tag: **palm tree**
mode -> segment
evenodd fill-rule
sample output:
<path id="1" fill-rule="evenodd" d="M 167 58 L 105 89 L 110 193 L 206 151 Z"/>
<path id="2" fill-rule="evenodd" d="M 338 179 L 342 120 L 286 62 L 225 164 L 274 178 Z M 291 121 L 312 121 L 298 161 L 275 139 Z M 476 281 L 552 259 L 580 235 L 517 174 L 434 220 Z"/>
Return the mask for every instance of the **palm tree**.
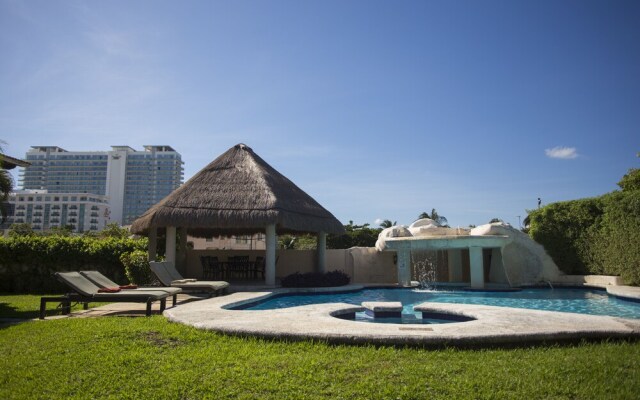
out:
<path id="1" fill-rule="evenodd" d="M 13 181 L 11 176 L 8 171 L 4 169 L 2 165 L 3 161 L 2 148 L 0 145 L 0 214 L 3 223 L 6 219 L 7 209 L 6 204 L 9 197 L 9 193 L 13 190 Z"/>
<path id="2" fill-rule="evenodd" d="M 397 221 L 391 222 L 393 221 L 386 219 L 388 220 L 384 220 L 381 224 L 380 222 L 380 227 L 383 228 L 389 228 L 393 226 L 397 225 Z"/>
<path id="3" fill-rule="evenodd" d="M 439 225 L 444 227 L 448 227 L 448 222 L 447 218 L 438 214 L 435 208 L 433 208 L 431 214 L 427 212 L 423 212 L 419 215 L 418 219 L 422 219 L 427 218 L 434 220 Z"/>

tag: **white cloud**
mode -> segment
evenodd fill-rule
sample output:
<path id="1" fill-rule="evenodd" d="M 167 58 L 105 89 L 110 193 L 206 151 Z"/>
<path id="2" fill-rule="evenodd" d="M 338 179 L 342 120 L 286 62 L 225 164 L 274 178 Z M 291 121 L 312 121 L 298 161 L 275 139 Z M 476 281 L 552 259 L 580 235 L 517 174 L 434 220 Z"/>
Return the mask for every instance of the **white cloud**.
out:
<path id="1" fill-rule="evenodd" d="M 564 159 L 574 159 L 578 157 L 578 154 L 575 147 L 564 147 L 558 146 L 550 149 L 545 149 L 545 153 L 549 158 Z"/>
<path id="2" fill-rule="evenodd" d="M 384 222 L 384 220 L 379 218 L 377 218 L 374 222 L 375 225 L 378 226 Z"/>

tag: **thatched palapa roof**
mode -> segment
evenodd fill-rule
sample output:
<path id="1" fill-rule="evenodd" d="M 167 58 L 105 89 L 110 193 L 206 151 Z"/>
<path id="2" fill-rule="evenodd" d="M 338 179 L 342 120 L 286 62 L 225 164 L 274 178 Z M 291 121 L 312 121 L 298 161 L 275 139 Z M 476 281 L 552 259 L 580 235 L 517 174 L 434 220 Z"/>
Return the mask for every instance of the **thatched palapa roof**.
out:
<path id="1" fill-rule="evenodd" d="M 0 153 L 0 168 L 8 170 L 17 167 L 26 167 L 31 165 L 31 163 L 26 161 L 14 158 L 4 154 Z"/>
<path id="2" fill-rule="evenodd" d="M 340 234 L 344 232 L 344 227 L 333 215 L 288 179 L 273 168 L 244 144 L 238 144 L 227 151 L 201 170 L 188 181 L 146 212 L 131 225 L 131 232 L 141 234 L 148 232 L 150 228 L 160 228 L 171 226 L 186 228 L 189 234 L 200 237 L 264 232 L 266 225 L 276 224 L 277 233 L 320 232 Z"/>

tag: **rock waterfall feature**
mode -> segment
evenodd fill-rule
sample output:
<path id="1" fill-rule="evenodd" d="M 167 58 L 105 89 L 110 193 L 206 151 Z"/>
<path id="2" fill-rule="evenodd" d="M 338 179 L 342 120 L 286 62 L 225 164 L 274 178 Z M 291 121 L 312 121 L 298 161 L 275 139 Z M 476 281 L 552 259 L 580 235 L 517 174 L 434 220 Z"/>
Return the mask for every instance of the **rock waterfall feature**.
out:
<path id="1" fill-rule="evenodd" d="M 441 227 L 432 219 L 422 219 L 415 222 L 410 227 L 396 226 L 384 229 L 379 235 L 376 247 L 377 251 L 392 250 L 397 251 L 398 283 L 403 286 L 412 286 L 412 255 L 419 251 L 436 252 L 446 255 L 446 269 L 449 275 L 444 282 L 460 283 L 469 282 L 472 289 L 484 289 L 486 283 L 499 284 L 511 286 L 532 285 L 555 280 L 562 274 L 543 247 L 518 230 L 506 224 L 498 223 L 483 225 L 469 230 L 465 229 Z"/>

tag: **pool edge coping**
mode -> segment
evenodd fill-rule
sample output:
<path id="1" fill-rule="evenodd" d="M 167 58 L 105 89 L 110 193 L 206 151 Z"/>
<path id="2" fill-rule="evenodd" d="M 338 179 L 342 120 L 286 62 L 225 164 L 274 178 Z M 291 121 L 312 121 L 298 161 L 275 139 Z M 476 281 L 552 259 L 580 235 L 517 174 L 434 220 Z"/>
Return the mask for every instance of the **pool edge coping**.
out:
<path id="1" fill-rule="evenodd" d="M 342 303 L 330 303 L 271 310 L 234 310 L 226 308 L 241 303 L 253 302 L 279 294 L 300 293 L 294 289 L 272 289 L 259 292 L 237 292 L 229 295 L 176 306 L 164 311 L 164 315 L 171 321 L 226 334 L 290 340 L 321 340 L 335 343 L 440 346 L 503 346 L 545 342 L 557 342 L 617 338 L 640 339 L 640 320 L 559 312 L 451 303 L 422 303 L 416 306 L 435 312 L 471 316 L 475 321 L 444 324 L 424 325 L 378 324 L 343 320 L 335 317 L 336 313 L 350 312 L 363 307 Z M 349 287 L 340 287 L 329 292 L 357 291 L 363 289 L 364 285 L 349 285 Z M 305 289 L 306 294 L 327 292 L 326 288 Z"/>

